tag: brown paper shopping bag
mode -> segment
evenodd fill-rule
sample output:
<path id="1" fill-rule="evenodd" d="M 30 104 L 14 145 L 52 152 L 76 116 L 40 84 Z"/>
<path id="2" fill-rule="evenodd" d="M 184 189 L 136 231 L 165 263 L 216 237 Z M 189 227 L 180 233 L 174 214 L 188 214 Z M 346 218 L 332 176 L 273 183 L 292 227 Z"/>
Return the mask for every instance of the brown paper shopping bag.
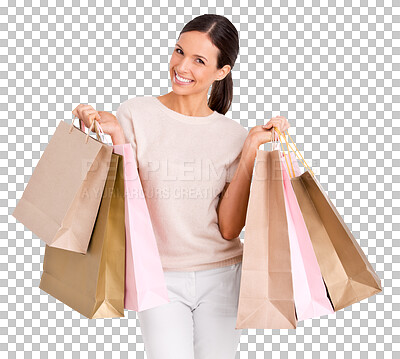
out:
<path id="1" fill-rule="evenodd" d="M 111 155 L 114 148 L 89 136 L 71 124 L 61 121 L 41 157 L 12 215 L 34 233 L 49 246 L 73 251 L 81 253 L 86 253 L 107 176 Z"/>
<path id="2" fill-rule="evenodd" d="M 382 291 L 380 280 L 361 248 L 339 213 L 310 168 L 304 161 L 307 171 L 290 179 L 312 242 L 319 266 L 335 311 L 337 311 L 378 293 Z M 285 140 L 289 148 L 300 158 L 292 147 L 287 143 L 286 136 L 281 135 Z M 292 169 L 292 165 L 288 162 L 288 168 Z M 296 145 L 292 142 L 298 153 Z"/>
<path id="3" fill-rule="evenodd" d="M 83 254 L 52 247 L 46 245 L 41 282 L 39 287 L 46 292 L 88 318 L 107 318 L 124 317 L 125 256 L 125 236 L 123 159 L 120 155 L 112 154 L 111 162 L 99 210 L 87 252 Z"/>
<path id="4" fill-rule="evenodd" d="M 294 302 L 288 229 L 284 200 L 283 184 L 279 151 L 269 151 L 257 150 L 257 154 L 246 219 L 246 226 L 243 253 L 241 281 L 238 308 L 237 321 L 235 329 L 245 328 L 266 329 L 291 329 L 296 328 L 297 321 Z"/>

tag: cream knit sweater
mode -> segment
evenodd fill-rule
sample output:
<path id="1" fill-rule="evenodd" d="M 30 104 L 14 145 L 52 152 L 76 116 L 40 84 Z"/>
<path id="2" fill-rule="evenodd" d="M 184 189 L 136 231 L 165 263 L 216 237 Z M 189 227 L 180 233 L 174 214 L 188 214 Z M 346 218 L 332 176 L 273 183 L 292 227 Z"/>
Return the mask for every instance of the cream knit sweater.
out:
<path id="1" fill-rule="evenodd" d="M 238 165 L 243 145 L 248 133 L 246 129 L 235 121 L 215 111 L 210 115 L 203 117 L 186 116 L 170 109 L 160 102 L 157 97 L 149 96 L 129 98 L 118 107 L 116 116 L 124 132 L 126 141 L 131 144 L 136 157 L 139 173 L 151 219 L 164 271 L 194 271 L 215 268 L 235 264 L 242 260 L 243 245 L 239 237 L 229 241 L 222 237 L 219 229 L 216 208 L 222 191 L 226 182 L 230 182 Z"/>

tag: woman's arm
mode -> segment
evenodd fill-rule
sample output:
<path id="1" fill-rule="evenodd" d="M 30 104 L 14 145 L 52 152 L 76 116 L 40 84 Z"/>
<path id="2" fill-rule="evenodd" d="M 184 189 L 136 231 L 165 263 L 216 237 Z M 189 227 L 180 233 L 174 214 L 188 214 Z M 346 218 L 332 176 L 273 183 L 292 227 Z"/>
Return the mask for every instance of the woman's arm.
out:
<path id="1" fill-rule="evenodd" d="M 240 161 L 233 178 L 231 182 L 226 184 L 217 207 L 218 221 L 221 234 L 225 239 L 230 240 L 238 237 L 245 224 L 248 203 L 250 191 L 250 187 L 254 163 L 258 147 L 255 147 L 248 137 L 244 144 Z"/>
<path id="2" fill-rule="evenodd" d="M 125 144 L 126 142 L 124 134 L 122 129 L 120 125 L 118 123 L 118 127 L 116 124 L 116 130 L 111 134 L 111 138 L 113 143 L 113 145 Z"/>
<path id="3" fill-rule="evenodd" d="M 272 141 L 272 135 L 273 127 L 277 127 L 282 133 L 290 126 L 287 120 L 281 116 L 277 116 L 269 121 L 265 126 L 256 126 L 251 129 L 244 143 L 240 161 L 233 178 L 231 182 L 226 184 L 224 189 L 221 194 L 217 209 L 219 228 L 223 238 L 230 240 L 237 238 L 245 225 L 248 204 L 249 198 L 251 181 L 253 172 L 254 163 L 259 146 L 264 143 Z"/>

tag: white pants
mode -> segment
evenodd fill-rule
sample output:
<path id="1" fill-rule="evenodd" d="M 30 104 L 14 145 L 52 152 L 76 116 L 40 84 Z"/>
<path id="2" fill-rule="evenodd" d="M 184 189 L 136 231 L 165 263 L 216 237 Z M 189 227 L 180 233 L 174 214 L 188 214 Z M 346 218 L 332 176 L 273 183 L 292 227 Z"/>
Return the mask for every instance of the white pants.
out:
<path id="1" fill-rule="evenodd" d="M 147 359 L 234 359 L 237 348 L 243 329 L 235 329 L 237 314 L 242 262 L 233 265 L 212 269 L 188 272 L 164 272 L 170 302 L 157 307 L 142 311 L 137 313 L 144 343 Z"/>

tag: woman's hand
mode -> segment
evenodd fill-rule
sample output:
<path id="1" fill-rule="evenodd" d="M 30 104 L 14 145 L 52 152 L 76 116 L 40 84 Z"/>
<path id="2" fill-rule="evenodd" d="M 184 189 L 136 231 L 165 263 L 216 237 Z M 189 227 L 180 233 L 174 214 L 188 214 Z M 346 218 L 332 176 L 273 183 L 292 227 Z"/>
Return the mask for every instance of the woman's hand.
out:
<path id="1" fill-rule="evenodd" d="M 268 129 L 272 129 L 272 127 L 277 127 L 277 128 L 283 135 L 283 132 L 287 130 L 290 126 L 290 125 L 287 119 L 283 116 L 277 116 L 275 117 L 270 119 L 267 124 L 266 124 L 261 127 Z"/>
<path id="2" fill-rule="evenodd" d="M 255 126 L 250 130 L 246 141 L 248 141 L 248 146 L 257 149 L 263 144 L 272 140 L 275 130 L 272 128 L 275 127 L 282 133 L 287 130 L 290 126 L 289 122 L 285 117 L 281 116 L 277 116 L 270 119 L 265 125 L 261 125 Z"/>
<path id="3" fill-rule="evenodd" d="M 120 126 L 118 121 L 114 115 L 108 112 L 104 111 L 96 111 L 92 106 L 84 104 L 80 104 L 72 111 L 73 115 L 77 116 L 84 124 L 89 129 L 91 125 L 94 120 L 95 120 L 99 123 L 104 133 L 109 134 L 112 138 L 115 134 L 120 132 Z M 92 131 L 94 132 L 95 130 L 93 127 Z"/>

